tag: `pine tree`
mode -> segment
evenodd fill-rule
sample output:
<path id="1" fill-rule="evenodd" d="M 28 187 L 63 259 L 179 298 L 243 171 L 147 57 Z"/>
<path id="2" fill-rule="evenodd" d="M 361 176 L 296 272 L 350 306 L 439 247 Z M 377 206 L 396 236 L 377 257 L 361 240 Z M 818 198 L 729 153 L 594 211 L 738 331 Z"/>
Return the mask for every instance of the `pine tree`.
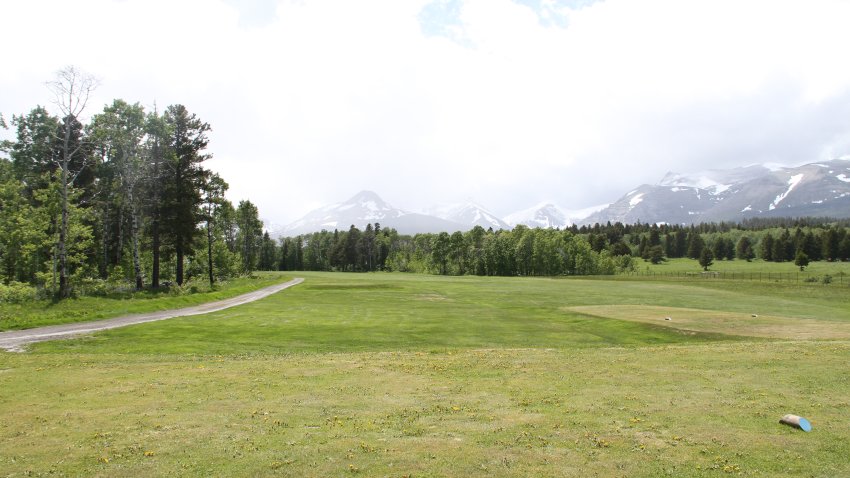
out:
<path id="1" fill-rule="evenodd" d="M 202 168 L 201 163 L 210 157 L 202 153 L 208 144 L 207 132 L 211 129 L 209 125 L 188 112 L 184 105 L 170 105 L 162 116 L 169 129 L 168 155 L 165 164 L 165 182 L 163 194 L 164 220 L 168 237 L 176 255 L 176 282 L 181 286 L 184 281 L 184 264 L 186 254 L 192 251 L 192 244 L 198 232 L 197 225 L 200 221 L 201 192 L 208 173 Z"/>
<path id="2" fill-rule="evenodd" d="M 805 267 L 809 265 L 809 259 L 808 255 L 804 252 L 802 248 L 797 250 L 794 263 L 796 266 L 800 267 L 800 271 L 803 271 Z"/>
<path id="3" fill-rule="evenodd" d="M 708 269 L 713 263 L 713 254 L 709 248 L 702 248 L 698 261 L 700 266 L 703 267 L 703 271 L 708 271 Z"/>
<path id="4" fill-rule="evenodd" d="M 773 261 L 774 239 L 770 233 L 766 233 L 759 243 L 759 255 L 762 260 L 767 261 Z"/>
<path id="5" fill-rule="evenodd" d="M 238 227 L 237 239 L 238 249 L 241 255 L 242 261 L 242 273 L 250 273 L 256 270 L 259 263 L 259 258 L 263 241 L 263 224 L 260 220 L 258 210 L 256 206 L 248 200 L 240 201 L 236 211 L 236 223 Z"/>
<path id="6" fill-rule="evenodd" d="M 738 259 L 742 259 L 746 261 L 750 263 L 755 256 L 750 238 L 747 236 L 742 236 L 739 240 L 736 246 L 736 255 Z"/>
<path id="7" fill-rule="evenodd" d="M 207 249 L 207 255 L 208 279 L 211 288 L 215 282 L 214 253 L 214 243 L 219 240 L 218 228 L 216 222 L 220 210 L 225 201 L 224 196 L 229 186 L 218 174 L 213 173 L 208 176 L 203 184 L 202 188 L 203 207 L 202 218 L 205 222 Z"/>
<path id="8" fill-rule="evenodd" d="M 705 250 L 705 245 L 700 233 L 695 230 L 691 230 L 688 234 L 688 240 L 687 257 L 693 259 L 697 259 L 701 257 L 701 254 L 704 248 Z"/>

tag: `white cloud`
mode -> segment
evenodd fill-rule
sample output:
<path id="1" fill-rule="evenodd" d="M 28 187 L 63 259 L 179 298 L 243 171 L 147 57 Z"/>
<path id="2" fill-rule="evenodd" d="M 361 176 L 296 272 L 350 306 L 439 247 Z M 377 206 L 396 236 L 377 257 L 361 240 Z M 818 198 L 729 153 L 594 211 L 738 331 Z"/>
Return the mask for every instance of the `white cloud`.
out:
<path id="1" fill-rule="evenodd" d="M 793 163 L 850 154 L 850 65 L 844 59 L 844 26 L 850 22 L 850 3 L 842 1 L 736 1 L 608 0 L 574 8 L 554 0 L 546 0 L 538 10 L 509 0 L 454 0 L 445 36 L 425 35 L 418 21 L 429 0 L 380 0 L 361 2 L 322 0 L 277 2 L 276 11 L 255 2 L 240 12 L 239 2 L 202 0 L 88 0 L 75 2 L 38 0 L 6 2 L 0 28 L 16 45 L 6 49 L 0 84 L 0 110 L 8 117 L 50 100 L 43 82 L 65 64 L 74 64 L 100 76 L 103 83 L 91 113 L 115 97 L 162 107 L 179 101 L 213 126 L 210 165 L 231 183 L 231 199 L 251 198 L 270 221 L 289 222 L 316 205 L 340 200 L 362 189 L 373 189 L 393 204 L 411 209 L 473 196 L 496 212 L 507 213 L 551 197 L 570 209 L 606 202 L 641 182 L 655 182 L 668 170 L 688 171 L 762 161 Z"/>

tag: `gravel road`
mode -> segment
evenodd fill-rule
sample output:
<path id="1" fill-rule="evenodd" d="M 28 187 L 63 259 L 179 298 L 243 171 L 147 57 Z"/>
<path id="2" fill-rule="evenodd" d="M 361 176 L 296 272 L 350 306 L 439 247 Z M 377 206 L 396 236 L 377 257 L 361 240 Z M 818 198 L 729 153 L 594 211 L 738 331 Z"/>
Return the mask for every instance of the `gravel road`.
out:
<path id="1" fill-rule="evenodd" d="M 0 348 L 13 352 L 23 352 L 27 344 L 37 342 L 61 339 L 84 334 L 136 324 L 161 320 L 178 317 L 210 313 L 258 300 L 285 289 L 303 282 L 304 278 L 297 278 L 287 282 L 267 287 L 231 298 L 184 308 L 140 314 L 130 315 L 95 321 L 74 323 L 12 331 L 0 332 Z"/>

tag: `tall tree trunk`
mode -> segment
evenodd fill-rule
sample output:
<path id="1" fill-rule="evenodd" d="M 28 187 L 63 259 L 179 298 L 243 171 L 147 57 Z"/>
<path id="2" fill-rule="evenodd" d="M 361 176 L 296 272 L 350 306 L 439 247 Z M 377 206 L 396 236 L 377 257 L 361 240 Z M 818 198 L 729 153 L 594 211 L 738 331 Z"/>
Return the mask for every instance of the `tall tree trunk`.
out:
<path id="1" fill-rule="evenodd" d="M 212 244 L 213 237 L 212 239 L 211 221 L 207 219 L 207 228 L 208 250 L 208 271 L 210 287 L 212 288 L 214 284 L 213 259 Z"/>
<path id="2" fill-rule="evenodd" d="M 161 241 L 159 227 L 159 221 L 158 212 L 155 212 L 151 228 L 152 240 L 152 268 L 151 287 L 155 289 L 159 288 L 160 270 L 160 257 Z"/>
<path id="3" fill-rule="evenodd" d="M 66 245 L 68 226 L 68 187 L 67 180 L 69 157 L 63 161 L 62 175 L 61 202 L 61 220 L 60 225 L 59 238 L 57 246 L 58 250 L 59 272 L 59 297 L 64 299 L 70 297 L 70 291 L 67 274 L 67 254 Z M 69 131 L 66 135 L 66 142 L 69 135 Z"/>
<path id="4" fill-rule="evenodd" d="M 143 277 L 140 262 L 139 246 L 138 235 L 138 208 L 135 203 L 132 191 L 128 195 L 132 215 L 131 222 L 132 249 L 135 284 L 135 290 L 139 291 L 143 289 Z"/>
<path id="5" fill-rule="evenodd" d="M 124 218 L 124 208 L 121 204 L 118 211 L 118 232 L 116 254 L 116 264 L 121 264 L 123 249 L 123 244 L 124 234 L 123 230 Z"/>
<path id="6" fill-rule="evenodd" d="M 108 245 L 109 243 L 109 199 L 107 201 L 102 221 L 103 221 L 103 226 L 101 242 L 102 242 L 102 263 L 100 273 L 102 279 L 108 279 L 109 249 Z"/>
<path id="7" fill-rule="evenodd" d="M 182 286 L 184 281 L 184 254 L 183 245 L 178 242 L 175 248 L 177 258 L 176 271 L 176 281 L 178 285 Z"/>

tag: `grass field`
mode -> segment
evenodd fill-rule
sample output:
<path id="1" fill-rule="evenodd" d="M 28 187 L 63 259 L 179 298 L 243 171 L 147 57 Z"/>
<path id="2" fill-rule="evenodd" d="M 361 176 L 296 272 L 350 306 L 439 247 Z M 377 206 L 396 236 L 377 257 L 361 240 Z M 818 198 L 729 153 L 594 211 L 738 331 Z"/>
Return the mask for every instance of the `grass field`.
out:
<path id="1" fill-rule="evenodd" d="M 0 473 L 4 476 L 82 475 L 103 476 L 773 476 L 850 476 L 850 392 L 848 327 L 850 315 L 847 286 L 714 281 L 679 283 L 650 281 L 447 277 L 395 274 L 304 274 L 305 283 L 266 299 L 222 312 L 117 329 L 81 339 L 38 344 L 27 354 L 0 353 Z M 797 413 L 811 419 L 815 429 L 809 434 L 777 424 L 785 413 Z"/>
<path id="2" fill-rule="evenodd" d="M 795 266 L 793 262 L 769 262 L 756 259 L 750 262 L 742 260 L 715 260 L 708 270 L 725 273 L 734 273 L 748 276 L 762 274 L 762 280 L 766 280 L 766 274 L 790 274 L 797 275 L 800 271 L 799 267 Z M 670 259 L 658 264 L 653 264 L 638 258 L 635 261 L 637 272 L 676 273 L 701 273 L 702 269 L 697 260 L 684 258 Z M 801 279 L 808 276 L 819 277 L 829 273 L 836 281 L 843 276 L 845 284 L 850 284 L 850 262 L 837 262 L 817 261 L 810 263 L 800 275 Z"/>

